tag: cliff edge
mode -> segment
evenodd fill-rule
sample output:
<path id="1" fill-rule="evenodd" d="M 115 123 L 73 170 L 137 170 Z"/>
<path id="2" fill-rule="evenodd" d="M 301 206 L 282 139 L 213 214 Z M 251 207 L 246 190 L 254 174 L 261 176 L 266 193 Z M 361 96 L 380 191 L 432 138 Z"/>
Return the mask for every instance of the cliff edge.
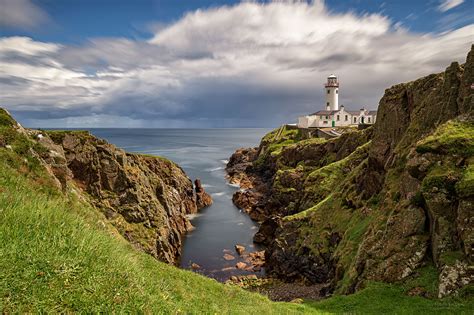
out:
<path id="1" fill-rule="evenodd" d="M 179 166 L 165 158 L 128 153 L 107 142 L 92 135 L 86 131 L 45 131 L 22 128 L 5 110 L 0 109 L 0 122 L 2 129 L 0 136 L 0 146 L 10 149 L 12 154 L 33 160 L 49 173 L 50 179 L 57 189 L 64 192 L 73 190 L 80 198 L 93 205 L 103 213 L 107 223 L 113 225 L 122 236 L 136 247 L 167 263 L 175 264 L 179 261 L 183 235 L 193 227 L 185 215 L 196 213 L 199 209 L 211 204 L 212 200 L 200 185 L 194 190 L 193 183 Z"/>
<path id="2" fill-rule="evenodd" d="M 426 272 L 436 276 L 436 290 L 421 286 L 409 294 L 442 297 L 465 290 L 473 284 L 474 200 L 473 172 L 474 158 L 474 100 L 472 87 L 474 79 L 474 45 L 463 65 L 454 62 L 442 73 L 429 75 L 414 81 L 396 85 L 386 90 L 380 102 L 377 123 L 367 130 L 348 132 L 336 139 L 307 138 L 301 131 L 290 126 L 271 132 L 263 138 L 259 148 L 238 150 L 230 160 L 227 168 L 231 182 L 245 183 L 244 190 L 236 193 L 233 200 L 237 206 L 246 210 L 250 216 L 261 223 L 255 241 L 266 245 L 266 266 L 268 273 L 288 281 L 298 281 L 327 284 L 324 292 L 351 293 L 362 288 L 371 281 L 398 282 L 417 277 Z"/>

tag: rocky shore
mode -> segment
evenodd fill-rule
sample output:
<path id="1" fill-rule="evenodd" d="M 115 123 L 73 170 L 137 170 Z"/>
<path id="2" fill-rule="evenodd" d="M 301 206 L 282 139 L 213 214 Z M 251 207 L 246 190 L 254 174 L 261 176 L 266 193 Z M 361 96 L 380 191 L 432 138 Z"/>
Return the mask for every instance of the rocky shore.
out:
<path id="1" fill-rule="evenodd" d="M 465 64 L 452 63 L 443 73 L 433 74 L 411 82 L 396 85 L 386 90 L 379 104 L 379 114 L 374 127 L 361 131 L 349 131 L 335 139 L 306 138 L 300 131 L 290 128 L 274 131 L 266 135 L 258 148 L 239 149 L 230 158 L 226 169 L 231 183 L 239 184 L 241 189 L 233 195 L 233 202 L 261 224 L 254 238 L 255 242 L 265 245 L 265 267 L 268 275 L 290 283 L 324 286 L 324 294 L 356 292 L 371 281 L 397 283 L 417 276 L 419 268 L 432 268 L 437 275 L 437 297 L 455 294 L 474 281 L 474 277 L 468 266 L 473 264 L 472 248 L 474 236 L 474 188 L 472 179 L 474 158 L 474 99 L 473 95 L 474 67 L 474 49 L 470 50 Z"/>

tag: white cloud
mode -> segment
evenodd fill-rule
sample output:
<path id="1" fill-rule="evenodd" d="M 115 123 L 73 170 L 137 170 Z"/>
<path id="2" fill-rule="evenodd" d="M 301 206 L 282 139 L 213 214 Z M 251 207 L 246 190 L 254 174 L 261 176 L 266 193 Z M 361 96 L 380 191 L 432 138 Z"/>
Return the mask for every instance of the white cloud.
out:
<path id="1" fill-rule="evenodd" d="M 109 125 L 116 121 L 117 126 L 197 127 L 202 126 L 271 126 L 294 120 L 298 115 L 320 109 L 323 101 L 322 86 L 327 75 L 334 72 L 339 75 L 341 83 L 341 102 L 348 108 L 356 109 L 362 107 L 375 108 L 385 88 L 396 83 L 414 79 L 430 73 L 442 71 L 453 60 L 463 62 L 471 44 L 474 24 L 442 34 L 428 33 L 424 34 L 412 33 L 394 24 L 389 18 L 378 14 L 358 15 L 352 13 L 338 14 L 328 11 L 322 3 L 280 2 L 265 4 L 248 2 L 190 13 L 175 23 L 159 29 L 148 42 L 116 38 L 95 39 L 77 47 L 38 42 L 24 37 L 4 38 L 0 40 L 0 87 L 3 104 L 36 125 L 44 118 L 55 124 L 64 123 L 74 127 L 83 124 Z"/>
<path id="2" fill-rule="evenodd" d="M 438 7 L 438 10 L 442 12 L 445 12 L 453 8 L 458 6 L 464 2 L 464 0 L 442 0 Z"/>
<path id="3" fill-rule="evenodd" d="M 49 43 L 45 43 L 34 41 L 30 38 L 26 37 L 21 37 L 17 36 L 13 37 L 0 38 L 0 54 L 10 53 L 14 53 L 23 54 L 31 56 L 38 56 L 45 53 L 50 53 L 57 52 L 61 47 L 60 45 Z"/>
<path id="4" fill-rule="evenodd" d="M 47 22 L 49 18 L 46 12 L 36 5 L 29 0 L 0 0 L 0 26 L 8 27 L 12 27 L 26 29 L 30 29 L 43 23 Z"/>

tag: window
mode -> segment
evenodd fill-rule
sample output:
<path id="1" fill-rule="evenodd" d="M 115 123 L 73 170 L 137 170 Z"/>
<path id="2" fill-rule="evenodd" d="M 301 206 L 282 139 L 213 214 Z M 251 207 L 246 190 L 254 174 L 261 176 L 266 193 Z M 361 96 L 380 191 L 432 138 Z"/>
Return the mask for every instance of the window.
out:
<path id="1" fill-rule="evenodd" d="M 368 122 L 370 123 L 371 122 L 371 118 L 369 116 L 368 118 Z"/>
<path id="2" fill-rule="evenodd" d="M 336 94 L 338 94 L 338 89 L 336 89 Z"/>
<path id="3" fill-rule="evenodd" d="M 327 93 L 328 94 L 330 94 L 330 90 L 328 88 Z"/>
<path id="4" fill-rule="evenodd" d="M 345 121 L 348 121 L 348 115 L 345 115 Z"/>
<path id="5" fill-rule="evenodd" d="M 327 121 L 323 121 L 323 124 L 327 124 L 328 122 Z"/>
<path id="6" fill-rule="evenodd" d="M 358 118 L 354 117 L 354 123 L 356 123 L 357 119 Z"/>
<path id="7" fill-rule="evenodd" d="M 331 105 L 329 104 L 331 103 L 327 102 L 327 106 Z"/>
<path id="8" fill-rule="evenodd" d="M 326 114 L 325 119 L 329 119 L 329 115 L 328 117 Z"/>
<path id="9" fill-rule="evenodd" d="M 323 119 L 323 116 L 321 114 L 320 119 Z"/>
<path id="10" fill-rule="evenodd" d="M 340 119 L 340 115 L 337 115 L 337 121 L 341 120 Z"/>

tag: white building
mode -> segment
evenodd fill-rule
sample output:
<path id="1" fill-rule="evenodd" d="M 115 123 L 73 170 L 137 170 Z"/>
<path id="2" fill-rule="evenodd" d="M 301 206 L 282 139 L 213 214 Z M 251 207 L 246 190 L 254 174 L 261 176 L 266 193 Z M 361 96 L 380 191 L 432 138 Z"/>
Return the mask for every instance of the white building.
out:
<path id="1" fill-rule="evenodd" d="M 317 128 L 330 127 L 353 126 L 371 124 L 375 123 L 377 114 L 377 111 L 369 111 L 363 108 L 358 111 L 352 111 L 346 110 L 342 104 L 339 108 L 338 100 L 339 84 L 336 75 L 330 75 L 327 79 L 327 83 L 325 84 L 326 104 L 326 110 L 321 110 L 311 114 L 304 116 L 298 118 L 298 127 L 303 128 Z"/>

